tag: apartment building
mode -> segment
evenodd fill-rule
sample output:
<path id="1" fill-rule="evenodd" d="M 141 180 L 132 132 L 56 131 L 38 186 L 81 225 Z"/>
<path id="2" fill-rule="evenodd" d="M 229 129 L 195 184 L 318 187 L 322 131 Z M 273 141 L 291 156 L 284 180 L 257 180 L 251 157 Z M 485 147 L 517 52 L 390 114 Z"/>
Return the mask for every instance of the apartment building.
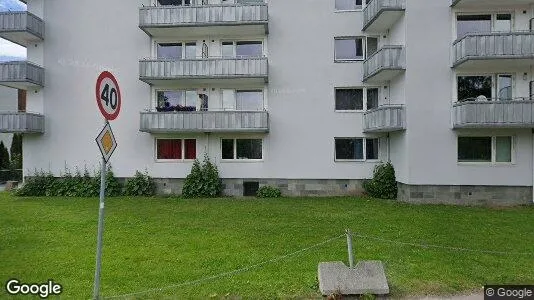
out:
<path id="1" fill-rule="evenodd" d="M 391 161 L 395 167 L 401 201 L 474 204 L 506 204 L 531 203 L 534 174 L 534 119 L 533 92 L 534 35 L 531 31 L 534 8 L 533 0 L 409 0 L 152 0 L 80 1 L 58 0 L 27 0 L 28 12 L 0 13 L 0 36 L 27 47 L 28 62 L 0 63 L 0 84 L 27 90 L 27 109 L 38 114 L 18 113 L 12 121 L 25 125 L 12 131 L 24 133 L 24 160 L 25 176 L 35 169 L 49 170 L 59 176 L 66 166 L 98 168 L 99 154 L 94 139 L 103 123 L 94 98 L 96 76 L 106 69 L 115 74 L 121 88 L 123 106 L 119 118 L 111 123 L 119 145 L 111 161 L 115 175 L 126 178 L 145 168 L 157 181 L 160 192 L 178 194 L 194 160 L 206 154 L 218 165 L 227 195 L 248 195 L 263 184 L 279 186 L 286 195 L 339 195 L 360 193 L 362 180 L 371 177 L 374 166 L 380 161 Z"/>

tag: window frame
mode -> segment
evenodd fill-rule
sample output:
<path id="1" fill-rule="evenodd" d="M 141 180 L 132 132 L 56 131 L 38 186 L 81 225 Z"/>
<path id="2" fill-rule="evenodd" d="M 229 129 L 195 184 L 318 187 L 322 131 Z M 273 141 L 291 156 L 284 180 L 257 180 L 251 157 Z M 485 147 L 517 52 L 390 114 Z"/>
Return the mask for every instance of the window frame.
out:
<path id="1" fill-rule="evenodd" d="M 458 165 L 462 165 L 485 166 L 512 166 L 516 165 L 516 148 L 517 138 L 515 135 L 505 134 L 490 135 L 476 134 L 463 134 L 456 137 L 456 161 Z M 467 161 L 458 161 L 459 149 L 459 143 L 458 141 L 460 137 L 468 138 L 483 137 L 491 137 L 491 161 L 487 162 Z M 497 152 L 497 144 L 496 142 L 498 137 L 507 137 L 511 138 L 511 147 L 510 152 L 511 162 L 496 162 Z"/>
<path id="2" fill-rule="evenodd" d="M 454 98 L 456 98 L 456 103 L 463 99 L 458 99 L 458 78 L 461 77 L 489 76 L 490 76 L 492 82 L 491 91 L 491 98 L 487 101 L 509 101 L 509 99 L 501 100 L 498 97 L 498 87 L 499 89 L 498 82 L 499 76 L 511 76 L 512 82 L 511 95 L 512 93 L 512 100 L 517 94 L 517 75 L 513 72 L 504 72 L 490 73 L 483 72 L 479 73 L 457 73 L 455 77 L 455 84 L 453 94 L 454 92 Z"/>
<path id="3" fill-rule="evenodd" d="M 158 93 L 161 92 L 182 92 L 183 94 L 183 98 L 184 102 L 183 106 L 187 106 L 187 100 L 186 102 L 187 92 L 193 92 L 193 90 L 196 94 L 195 101 L 195 111 L 199 111 L 200 107 L 200 103 L 198 93 L 198 89 L 176 88 L 171 88 L 157 87 L 159 88 L 154 88 L 154 99 L 153 104 L 151 109 L 155 111 L 157 107 L 158 109 Z M 209 98 L 209 89 L 204 92 L 207 93 Z"/>
<path id="4" fill-rule="evenodd" d="M 258 137 L 252 137 L 228 138 L 222 137 L 219 139 L 220 145 L 219 147 L 220 151 L 220 162 L 225 163 L 245 162 L 243 163 L 251 162 L 263 162 L 265 158 L 265 142 L 264 138 Z M 261 159 L 240 159 L 236 158 L 237 156 L 237 140 L 261 140 Z M 233 158 L 231 159 L 223 159 L 223 148 L 222 150 L 223 144 L 223 140 L 232 140 L 233 142 Z"/>
<path id="5" fill-rule="evenodd" d="M 367 58 L 367 53 L 366 49 L 367 43 L 367 36 L 335 36 L 334 39 L 334 51 L 333 56 L 335 64 L 336 63 L 345 63 L 358 62 L 362 62 L 366 60 Z M 336 58 L 336 47 L 335 45 L 337 40 L 354 40 L 356 39 L 362 39 L 362 58 L 344 59 L 340 59 Z"/>
<path id="6" fill-rule="evenodd" d="M 382 93 L 382 90 L 380 86 L 360 86 L 358 87 L 334 87 L 334 96 L 333 94 L 334 102 L 334 112 L 339 113 L 363 113 L 369 110 L 367 103 L 368 97 L 367 93 L 368 89 L 378 89 L 378 106 L 376 107 L 380 106 L 380 101 Z M 362 89 L 363 93 L 363 106 L 362 110 L 340 110 L 336 109 L 336 91 L 340 89 Z"/>
<path id="7" fill-rule="evenodd" d="M 154 161 L 157 163 L 182 163 L 193 162 L 197 157 L 198 159 L 198 139 L 196 138 L 188 138 L 166 137 L 155 137 L 154 140 Z M 182 159 L 158 159 L 158 140 L 181 140 L 182 145 L 181 148 Z M 185 140 L 194 140 L 195 142 L 195 159 L 185 159 Z"/>
<path id="8" fill-rule="evenodd" d="M 516 24 L 515 19 L 516 21 L 515 11 L 504 10 L 506 11 L 501 11 L 497 12 L 493 11 L 487 12 L 482 11 L 462 12 L 457 12 L 453 16 L 453 23 L 454 29 L 453 36 L 455 41 L 464 38 L 462 37 L 458 37 L 458 16 L 479 15 L 491 15 L 491 32 L 497 32 L 495 26 L 497 19 L 497 15 L 511 14 L 511 26 L 510 33 L 516 30 Z M 528 29 L 524 30 L 527 31 Z"/>
<path id="9" fill-rule="evenodd" d="M 221 58 L 225 59 L 236 58 L 258 58 L 265 57 L 265 43 L 263 39 L 249 39 L 229 40 L 224 39 L 220 40 L 219 46 L 221 50 L 220 54 Z M 240 42 L 257 42 L 261 43 L 262 52 L 260 57 L 251 57 L 243 56 L 237 57 L 237 43 Z M 223 57 L 222 51 L 223 47 L 223 43 L 232 43 L 232 48 L 233 50 L 232 57 Z"/>
<path id="10" fill-rule="evenodd" d="M 382 144 L 379 137 L 334 137 L 333 150 L 334 162 L 379 162 L 380 160 L 381 151 L 382 147 Z M 352 140 L 361 139 L 362 141 L 362 147 L 363 159 L 338 159 L 336 153 L 336 142 L 337 138 L 342 140 L 347 139 Z M 368 159 L 367 156 L 367 140 L 369 139 L 377 139 L 378 141 L 378 154 L 376 159 Z"/>
<path id="11" fill-rule="evenodd" d="M 197 41 L 195 40 L 182 40 L 178 41 L 162 40 L 154 40 L 154 57 L 159 60 L 188 60 L 198 58 L 196 54 L 197 51 L 199 46 Z M 180 59 L 172 58 L 159 58 L 158 51 L 158 46 L 161 44 L 179 44 L 181 48 L 181 57 Z M 193 44 L 191 43 L 195 43 L 195 58 L 186 58 L 186 44 Z"/>
<path id="12" fill-rule="evenodd" d="M 335 14 L 336 13 L 351 12 L 360 12 L 364 10 L 367 6 L 369 4 L 366 2 L 370 2 L 372 0 L 362 0 L 362 3 L 361 8 L 351 9 L 338 9 L 336 8 L 336 4 L 335 0 L 333 1 L 334 7 L 333 6 Z"/>

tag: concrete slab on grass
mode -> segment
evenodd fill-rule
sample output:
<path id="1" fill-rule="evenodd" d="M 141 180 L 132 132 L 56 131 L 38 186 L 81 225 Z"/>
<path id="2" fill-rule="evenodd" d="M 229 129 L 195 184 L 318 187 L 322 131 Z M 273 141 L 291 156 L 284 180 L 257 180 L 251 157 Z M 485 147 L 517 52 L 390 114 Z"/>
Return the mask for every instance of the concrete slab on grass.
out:
<path id="1" fill-rule="evenodd" d="M 319 288 L 322 295 L 326 296 L 334 294 L 349 295 L 361 295 L 366 294 L 385 295 L 389 294 L 389 288 L 385 274 L 383 265 L 381 261 L 359 261 L 353 269 L 348 267 L 342 262 L 319 262 L 318 271 Z"/>

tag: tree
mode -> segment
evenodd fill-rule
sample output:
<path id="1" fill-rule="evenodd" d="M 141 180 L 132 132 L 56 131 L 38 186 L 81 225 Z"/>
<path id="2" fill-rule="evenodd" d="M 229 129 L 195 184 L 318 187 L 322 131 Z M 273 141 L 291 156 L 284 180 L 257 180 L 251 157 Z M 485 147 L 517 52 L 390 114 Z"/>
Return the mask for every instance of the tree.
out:
<path id="1" fill-rule="evenodd" d="M 3 169 L 9 169 L 10 165 L 10 158 L 9 153 L 3 142 L 4 141 L 0 141 L 0 168 Z"/>
<path id="2" fill-rule="evenodd" d="M 12 143 L 10 148 L 11 160 L 11 168 L 14 169 L 22 169 L 22 134 L 18 133 L 14 133 L 16 134 L 13 134 Z"/>

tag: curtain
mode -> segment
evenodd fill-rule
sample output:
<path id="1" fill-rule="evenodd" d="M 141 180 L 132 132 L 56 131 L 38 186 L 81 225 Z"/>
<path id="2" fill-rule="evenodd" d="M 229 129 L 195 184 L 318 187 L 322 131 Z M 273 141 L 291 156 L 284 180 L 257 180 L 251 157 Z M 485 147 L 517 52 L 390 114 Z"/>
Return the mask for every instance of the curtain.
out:
<path id="1" fill-rule="evenodd" d="M 157 139 L 157 159 L 182 159 L 182 141 L 179 139 Z"/>
<path id="2" fill-rule="evenodd" d="M 194 139 L 186 139 L 184 149 L 185 147 L 185 159 L 195 159 L 196 157 L 196 140 Z"/>

